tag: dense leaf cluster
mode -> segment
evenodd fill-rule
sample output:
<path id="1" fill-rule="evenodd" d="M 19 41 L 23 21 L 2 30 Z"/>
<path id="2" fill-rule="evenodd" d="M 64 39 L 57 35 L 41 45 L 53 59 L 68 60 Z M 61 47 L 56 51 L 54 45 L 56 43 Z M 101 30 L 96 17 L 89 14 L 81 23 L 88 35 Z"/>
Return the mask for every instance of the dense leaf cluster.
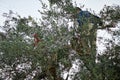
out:
<path id="1" fill-rule="evenodd" d="M 36 22 L 31 16 L 24 18 L 18 15 L 17 14 L 14 18 L 13 13 L 11 10 L 9 13 L 5 13 L 4 16 L 7 18 L 5 22 L 4 26 L 0 27 L 7 33 L 0 33 L 1 38 L 0 39 L 0 78 L 3 80 L 7 79 L 8 80 L 12 79 L 13 80 L 24 80 L 22 79 L 31 80 L 42 80 L 40 79 L 49 80 L 68 80 L 69 78 L 72 80 L 119 80 L 120 78 L 119 70 L 120 66 L 120 45 L 116 45 L 112 42 L 108 42 L 111 43 L 112 47 L 107 47 L 106 51 L 100 54 L 97 53 L 96 48 L 96 32 L 98 29 L 98 25 L 96 24 L 90 25 L 88 21 L 83 26 L 81 29 L 76 23 L 76 21 L 75 17 L 70 16 L 73 15 L 75 11 L 75 7 L 72 5 L 72 1 L 70 0 L 49 0 L 50 2 L 50 8 L 47 8 L 46 4 L 42 3 L 44 7 L 42 12 L 38 11 L 42 14 L 42 20 L 39 21 L 41 22 Z M 115 23 L 114 25 L 118 23 L 120 19 L 119 14 L 120 16 L 120 7 L 118 6 L 105 6 L 103 10 L 101 11 L 100 16 L 101 14 L 101 19 L 104 25 L 100 27 L 103 29 L 107 28 L 110 26 L 113 27 L 113 23 Z M 76 73 L 70 74 L 70 71 L 76 60 L 78 60 L 78 61 L 75 65 L 79 67 L 80 68 L 74 72 Z M 36 46 L 32 45 L 34 44 L 34 34 L 37 34 L 40 41 Z M 119 36 L 119 31 L 115 31 L 114 35 Z M 73 22 L 75 24 L 68 25 L 69 22 Z M 109 24 L 109 26 L 105 26 L 107 25 L 106 23 L 108 20 Z M 66 72 L 67 76 L 68 77 L 63 77 Z"/>

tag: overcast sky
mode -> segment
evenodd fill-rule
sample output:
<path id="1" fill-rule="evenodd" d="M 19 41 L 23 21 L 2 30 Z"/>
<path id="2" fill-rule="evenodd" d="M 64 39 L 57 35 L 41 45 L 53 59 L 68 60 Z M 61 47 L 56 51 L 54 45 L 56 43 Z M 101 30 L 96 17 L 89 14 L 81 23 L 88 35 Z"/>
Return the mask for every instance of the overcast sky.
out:
<path id="1" fill-rule="evenodd" d="M 6 12 L 10 12 L 8 11 L 11 10 L 18 13 L 19 15 L 23 16 L 27 16 L 31 15 L 32 17 L 39 18 L 40 16 L 39 12 L 38 14 L 38 9 L 41 9 L 41 5 L 39 1 L 40 0 L 0 0 L 0 25 L 1 25 L 3 20 L 2 15 L 2 13 Z M 89 9 L 91 8 L 93 10 L 97 13 L 99 13 L 99 12 L 103 7 L 106 3 L 106 5 L 111 5 L 116 4 L 120 5 L 120 0 L 73 0 L 74 2 L 76 1 L 78 5 L 77 5 L 78 7 L 80 3 L 80 5 L 85 5 L 84 9 L 88 8 Z M 47 0 L 43 0 L 43 1 L 47 3 Z"/>
<path id="2" fill-rule="evenodd" d="M 102 9 L 104 5 L 111 5 L 115 4 L 120 5 L 120 0 L 75 0 L 73 1 L 77 1 L 77 3 L 86 5 L 85 6 L 85 8 L 91 8 L 91 9 L 96 11 L 97 13 Z"/>

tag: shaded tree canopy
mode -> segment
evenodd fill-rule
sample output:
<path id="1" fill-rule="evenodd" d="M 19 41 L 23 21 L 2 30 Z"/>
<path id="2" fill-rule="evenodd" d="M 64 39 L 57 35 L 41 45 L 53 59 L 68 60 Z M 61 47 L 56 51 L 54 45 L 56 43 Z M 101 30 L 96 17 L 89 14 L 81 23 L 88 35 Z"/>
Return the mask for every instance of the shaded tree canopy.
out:
<path id="1" fill-rule="evenodd" d="M 72 1 L 70 0 L 49 0 L 50 4 L 50 5 L 49 9 L 46 4 L 41 1 L 41 3 L 43 6 L 43 11 L 38 10 L 42 14 L 42 19 L 38 22 L 34 20 L 31 16 L 26 17 L 22 17 L 19 15 L 13 16 L 13 12 L 11 11 L 3 15 L 7 18 L 4 25 L 5 26 L 0 27 L 6 32 L 4 36 L 3 33 L 0 33 L 1 38 L 0 41 L 0 78 L 4 80 L 8 79 L 17 80 L 43 80 L 41 79 L 48 80 L 70 80 L 68 79 L 75 80 L 119 80 L 120 78 L 119 70 L 120 66 L 120 45 L 115 45 L 115 43 L 111 41 L 109 41 L 110 47 L 106 45 L 107 46 L 107 50 L 99 55 L 96 51 L 96 31 L 99 29 L 104 29 L 116 26 L 120 19 L 120 7 L 116 5 L 114 6 L 105 6 L 101 11 L 100 13 L 101 19 L 104 25 L 99 27 L 95 24 L 91 29 L 89 23 L 84 24 L 82 29 L 79 29 L 79 25 L 75 24 L 76 19 L 70 16 L 74 14 L 75 8 L 76 7 L 72 5 Z M 37 37 L 41 40 L 36 44 L 38 45 L 34 47 L 34 34 L 37 34 Z M 79 67 L 79 69 L 72 72 L 70 72 L 72 69 L 73 65 L 75 65 Z M 115 36 L 120 36 L 120 30 L 113 32 L 114 37 Z M 68 25 L 69 22 L 73 22 L 73 25 Z M 73 62 L 78 61 L 77 64 Z M 64 75 L 67 74 L 66 78 Z"/>

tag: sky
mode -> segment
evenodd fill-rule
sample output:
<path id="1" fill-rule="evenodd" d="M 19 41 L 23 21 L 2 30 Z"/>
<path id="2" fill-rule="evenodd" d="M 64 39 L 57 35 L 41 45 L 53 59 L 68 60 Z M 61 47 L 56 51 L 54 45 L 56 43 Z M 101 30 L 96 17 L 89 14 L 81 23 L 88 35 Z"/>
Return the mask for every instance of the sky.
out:
<path id="1" fill-rule="evenodd" d="M 25 16 L 26 17 L 30 15 L 35 18 L 39 18 L 40 16 L 39 11 L 38 13 L 39 8 L 41 11 L 41 7 L 42 7 L 39 0 L 0 0 L 0 25 L 2 25 L 3 21 L 3 19 L 2 14 L 4 13 L 8 13 L 9 11 L 10 10 L 11 10 L 16 13 L 17 13 L 22 16 Z M 86 9 L 86 8 L 94 10 L 96 13 L 100 13 L 99 12 L 103 7 L 106 3 L 106 5 L 111 5 L 116 4 L 120 5 L 120 0 L 77 0 L 73 0 L 74 3 L 76 1 L 77 5 L 77 6 L 82 5 L 84 5 L 84 8 L 82 9 Z M 42 0 L 46 3 L 48 3 L 48 0 Z"/>
<path id="2" fill-rule="evenodd" d="M 26 16 L 31 15 L 35 17 L 39 16 L 39 13 L 37 12 L 38 10 L 41 6 L 39 0 L 0 0 L 0 14 L 2 14 L 4 12 L 8 12 L 10 10 L 14 11 L 12 12 L 17 12 L 19 14 L 23 16 Z"/>
<path id="3" fill-rule="evenodd" d="M 86 6 L 83 7 L 90 9 L 90 8 L 96 12 L 97 13 L 102 9 L 104 5 L 111 5 L 115 4 L 120 5 L 120 0 L 75 0 L 73 1 L 77 1 L 78 5 L 81 4 Z"/>

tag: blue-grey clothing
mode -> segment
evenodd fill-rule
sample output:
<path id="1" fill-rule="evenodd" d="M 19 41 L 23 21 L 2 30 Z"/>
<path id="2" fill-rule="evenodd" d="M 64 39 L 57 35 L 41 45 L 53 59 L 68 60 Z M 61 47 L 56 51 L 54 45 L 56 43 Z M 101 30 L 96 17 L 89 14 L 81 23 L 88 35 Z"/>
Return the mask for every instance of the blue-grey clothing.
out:
<path id="1" fill-rule="evenodd" d="M 82 26 L 86 21 L 87 23 L 88 18 L 90 17 L 90 13 L 87 11 L 80 11 L 78 15 L 77 22 L 78 20 L 79 26 Z"/>
<path id="2" fill-rule="evenodd" d="M 77 17 L 77 21 L 79 24 L 79 26 L 81 26 L 88 22 L 92 23 L 96 24 L 94 23 L 99 23 L 96 21 L 101 19 L 100 18 L 94 15 L 87 11 L 83 11 L 81 10 L 78 15 Z"/>

